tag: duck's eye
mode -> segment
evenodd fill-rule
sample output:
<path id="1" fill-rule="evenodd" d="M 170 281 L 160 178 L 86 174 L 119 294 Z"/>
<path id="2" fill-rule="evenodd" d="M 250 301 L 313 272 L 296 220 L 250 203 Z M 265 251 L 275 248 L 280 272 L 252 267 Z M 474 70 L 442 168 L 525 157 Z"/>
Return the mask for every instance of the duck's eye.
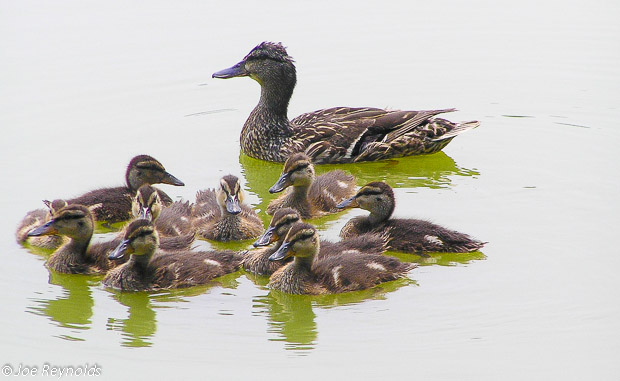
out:
<path id="1" fill-rule="evenodd" d="M 84 222 L 83 221 L 79 221 L 78 224 L 79 227 L 83 227 L 84 226 Z"/>
<path id="2" fill-rule="evenodd" d="M 376 201 L 381 202 L 382 200 L 382 198 L 380 197 L 376 197 Z"/>

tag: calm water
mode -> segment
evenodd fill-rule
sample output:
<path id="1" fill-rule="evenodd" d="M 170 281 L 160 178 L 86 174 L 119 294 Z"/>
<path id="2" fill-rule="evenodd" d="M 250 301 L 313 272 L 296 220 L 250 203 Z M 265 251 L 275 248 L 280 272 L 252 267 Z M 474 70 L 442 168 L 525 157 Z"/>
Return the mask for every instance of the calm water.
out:
<path id="1" fill-rule="evenodd" d="M 0 365 L 25 366 L 98 364 L 105 378 L 192 376 L 288 379 L 343 376 L 375 379 L 381 376 L 433 379 L 619 379 L 620 319 L 617 230 L 620 226 L 619 165 L 620 5 L 614 2 L 523 1 L 500 5 L 492 1 L 423 3 L 399 2 L 387 6 L 372 2 L 225 2 L 156 2 L 0 1 L 0 122 L 2 129 L 0 148 L 3 265 L 0 274 L 2 294 Z M 214 186 L 225 173 L 241 175 L 252 204 L 263 211 L 271 196 L 266 191 L 278 177 L 280 166 L 239 156 L 238 137 L 242 124 L 258 99 L 259 86 L 249 79 L 213 80 L 210 73 L 233 65 L 262 40 L 283 41 L 298 64 L 298 86 L 291 103 L 290 116 L 329 106 L 376 106 L 400 109 L 459 108 L 449 119 L 482 121 L 481 127 L 455 139 L 441 154 L 345 167 L 358 177 L 358 186 L 381 178 L 396 188 L 398 216 L 427 218 L 489 242 L 481 254 L 435 256 L 423 262 L 417 256 L 397 255 L 403 261 L 420 261 L 422 265 L 406 279 L 363 292 L 321 297 L 287 296 L 265 288 L 267 280 L 237 272 L 210 286 L 160 293 L 115 293 L 102 287 L 98 277 L 52 274 L 43 266 L 47 255 L 30 251 L 14 243 L 14 227 L 28 210 L 41 207 L 41 199 L 75 196 L 96 187 L 121 184 L 128 159 L 137 154 L 150 153 L 187 184 L 184 188 L 160 186 L 172 196 L 192 201 L 197 190 Z M 347 220 L 362 211 L 353 211 L 317 221 L 323 237 L 334 238 Z"/>

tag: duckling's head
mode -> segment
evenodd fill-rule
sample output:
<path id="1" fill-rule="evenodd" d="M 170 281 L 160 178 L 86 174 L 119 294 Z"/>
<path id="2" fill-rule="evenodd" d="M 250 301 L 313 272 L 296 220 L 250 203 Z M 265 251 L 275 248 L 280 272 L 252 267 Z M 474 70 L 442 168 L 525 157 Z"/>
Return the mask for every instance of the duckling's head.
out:
<path id="1" fill-rule="evenodd" d="M 92 235 L 94 227 L 94 220 L 91 212 L 87 207 L 80 205 L 68 205 L 53 212 L 51 219 L 43 225 L 30 231 L 27 236 L 58 235 L 63 235 L 76 240 L 85 239 L 89 239 Z"/>
<path id="2" fill-rule="evenodd" d="M 220 179 L 220 186 L 216 190 L 216 197 L 218 204 L 219 204 L 223 214 L 226 213 L 236 215 L 241 212 L 241 204 L 244 198 L 244 194 L 239 179 L 233 175 L 226 175 Z"/>
<path id="3" fill-rule="evenodd" d="M 319 252 L 319 238 L 317 230 L 312 225 L 301 222 L 297 222 L 291 227 L 279 249 L 268 258 L 272 261 L 281 260 L 292 256 L 311 259 Z"/>
<path id="4" fill-rule="evenodd" d="M 356 195 L 338 204 L 337 207 L 341 209 L 348 208 L 355 208 L 355 207 L 367 210 L 371 212 L 371 214 L 384 215 L 391 215 L 395 206 L 394 194 L 392 188 L 387 184 L 383 182 L 371 182 L 360 189 L 356 194 Z"/>
<path id="5" fill-rule="evenodd" d="M 52 201 L 46 200 L 42 200 L 49 210 L 49 214 L 50 218 L 58 211 L 68 205 L 66 201 L 62 199 L 56 199 Z"/>
<path id="6" fill-rule="evenodd" d="M 282 208 L 277 210 L 274 214 L 270 224 L 264 234 L 259 237 L 253 244 L 254 247 L 266 246 L 272 243 L 284 238 L 294 223 L 302 221 L 299 214 L 295 209 L 289 208 Z"/>
<path id="7" fill-rule="evenodd" d="M 262 42 L 254 48 L 238 63 L 230 68 L 219 71 L 213 74 L 212 77 L 224 79 L 236 77 L 248 76 L 256 81 L 262 86 L 269 86 L 273 84 L 281 84 L 291 88 L 291 95 L 296 82 L 296 70 L 294 64 L 294 60 L 288 54 L 284 46 L 280 43 L 266 42 Z"/>
<path id="8" fill-rule="evenodd" d="M 184 183 L 166 171 L 163 165 L 156 159 L 148 155 L 138 155 L 131 160 L 126 171 L 126 179 L 127 185 L 133 190 L 137 190 L 142 184 L 156 184 L 160 183 L 178 186 L 183 186 Z"/>
<path id="9" fill-rule="evenodd" d="M 132 202 L 132 211 L 134 218 L 146 219 L 152 221 L 157 219 L 161 212 L 163 203 L 162 202 L 158 192 L 155 188 L 148 184 L 143 184 L 138 190 Z"/>
<path id="10" fill-rule="evenodd" d="M 130 223 L 127 227 L 122 241 L 113 252 L 109 254 L 109 259 L 118 259 L 128 254 L 139 256 L 145 255 L 149 256 L 153 254 L 159 245 L 159 240 L 158 235 L 152 223 L 145 219 L 137 219 Z"/>
<path id="11" fill-rule="evenodd" d="M 300 152 L 292 155 L 285 162 L 281 176 L 273 186 L 269 190 L 270 193 L 278 193 L 290 186 L 299 187 L 309 187 L 315 179 L 315 171 L 311 159 L 305 154 Z"/>

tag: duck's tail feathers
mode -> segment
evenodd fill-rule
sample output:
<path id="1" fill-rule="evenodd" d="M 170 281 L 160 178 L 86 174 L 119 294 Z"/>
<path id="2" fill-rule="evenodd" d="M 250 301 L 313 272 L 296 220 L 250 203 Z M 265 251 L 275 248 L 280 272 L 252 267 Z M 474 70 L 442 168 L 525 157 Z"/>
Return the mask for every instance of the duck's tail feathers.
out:
<path id="1" fill-rule="evenodd" d="M 450 131 L 438 137 L 432 139 L 432 141 L 440 141 L 453 138 L 458 135 L 466 131 L 470 130 L 479 126 L 481 122 L 477 121 L 471 121 L 467 122 L 464 122 L 456 124 L 456 127 Z"/>

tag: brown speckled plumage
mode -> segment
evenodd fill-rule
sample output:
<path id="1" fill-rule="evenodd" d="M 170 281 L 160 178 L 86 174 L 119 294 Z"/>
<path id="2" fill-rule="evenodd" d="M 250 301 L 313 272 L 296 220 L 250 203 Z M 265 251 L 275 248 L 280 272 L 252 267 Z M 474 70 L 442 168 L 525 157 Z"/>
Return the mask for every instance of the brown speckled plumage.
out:
<path id="1" fill-rule="evenodd" d="M 211 189 L 199 191 L 196 197 L 196 202 L 192 210 L 193 224 L 194 228 L 199 235 L 207 239 L 219 241 L 235 241 L 256 238 L 264 231 L 262 222 L 254 210 L 248 205 L 243 203 L 244 195 L 238 177 L 231 175 L 226 175 L 220 180 L 220 184 L 215 190 Z"/>
<path id="2" fill-rule="evenodd" d="M 342 207 L 358 207 L 371 211 L 370 215 L 354 217 L 341 229 L 340 236 L 344 239 L 367 233 L 383 233 L 389 238 L 388 249 L 396 251 L 419 254 L 430 252 L 465 252 L 476 251 L 483 246 L 484 242 L 476 240 L 465 234 L 451 230 L 424 220 L 414 219 L 400 219 L 390 218 L 395 208 L 395 200 L 392 188 L 382 182 L 372 182 L 361 188 L 354 197 L 342 203 Z"/>
<path id="3" fill-rule="evenodd" d="M 297 153 L 290 156 L 285 163 L 279 180 L 269 191 L 273 193 L 285 190 L 285 193 L 276 199 L 271 201 L 267 208 L 267 214 L 271 215 L 280 208 L 289 207 L 297 210 L 303 219 L 314 218 L 341 211 L 335 206 L 341 201 L 355 194 L 355 177 L 341 170 L 330 171 L 319 176 L 315 177 L 315 170 L 310 157 L 302 153 Z"/>
<path id="4" fill-rule="evenodd" d="M 319 252 L 319 238 L 315 228 L 311 225 L 299 222 L 291 227 L 284 242 L 278 251 L 272 255 L 271 260 L 293 255 L 294 260 L 272 274 L 268 287 L 288 293 L 297 294 L 317 294 L 336 293 L 366 289 L 387 281 L 394 280 L 405 276 L 407 272 L 416 267 L 414 263 L 404 263 L 395 258 L 375 254 L 355 253 L 357 254 L 343 253 L 314 260 L 315 255 Z"/>
<path id="5" fill-rule="evenodd" d="M 283 162 L 292 153 L 305 151 L 316 163 L 344 163 L 379 160 L 414 155 L 434 153 L 442 149 L 458 134 L 478 126 L 480 122 L 453 123 L 435 116 L 455 109 L 416 111 L 390 111 L 382 109 L 365 107 L 361 108 L 339 107 L 325 109 L 303 114 L 289 121 L 287 113 L 289 102 L 296 84 L 296 69 L 293 60 L 282 45 L 270 42 L 263 42 L 254 48 L 241 62 L 230 68 L 214 73 L 213 78 L 226 78 L 249 76 L 261 85 L 261 96 L 258 104 L 250 114 L 242 129 L 240 141 L 242 151 L 249 156 L 268 161 Z"/>
<path id="6" fill-rule="evenodd" d="M 16 240 L 19 244 L 23 244 L 27 242 L 31 246 L 47 249 L 55 249 L 59 247 L 63 244 L 64 240 L 62 236 L 54 235 L 50 235 L 35 237 L 28 236 L 28 233 L 35 228 L 40 226 L 49 221 L 54 213 L 67 205 L 66 201 L 58 199 L 51 202 L 46 200 L 42 200 L 47 207 L 47 209 L 38 209 L 28 212 L 24 218 L 20 223 L 16 231 Z"/>
<path id="7" fill-rule="evenodd" d="M 174 202 L 168 206 L 164 206 L 158 191 L 156 188 L 148 184 L 144 184 L 139 188 L 133 201 L 133 216 L 152 220 L 161 237 L 194 236 L 192 225 L 192 215 L 193 203 L 178 201 Z"/>
<path id="8" fill-rule="evenodd" d="M 103 284 L 109 287 L 129 291 L 143 291 L 189 287 L 208 283 L 215 278 L 235 271 L 239 268 L 243 255 L 230 251 L 180 251 L 173 254 L 166 254 L 156 253 L 158 245 L 158 235 L 152 224 L 148 220 L 140 219 L 132 222 L 127 228 L 123 242 L 117 248 L 112 256 L 126 256 L 131 254 L 131 259 L 123 265 L 109 272 L 103 280 Z"/>

